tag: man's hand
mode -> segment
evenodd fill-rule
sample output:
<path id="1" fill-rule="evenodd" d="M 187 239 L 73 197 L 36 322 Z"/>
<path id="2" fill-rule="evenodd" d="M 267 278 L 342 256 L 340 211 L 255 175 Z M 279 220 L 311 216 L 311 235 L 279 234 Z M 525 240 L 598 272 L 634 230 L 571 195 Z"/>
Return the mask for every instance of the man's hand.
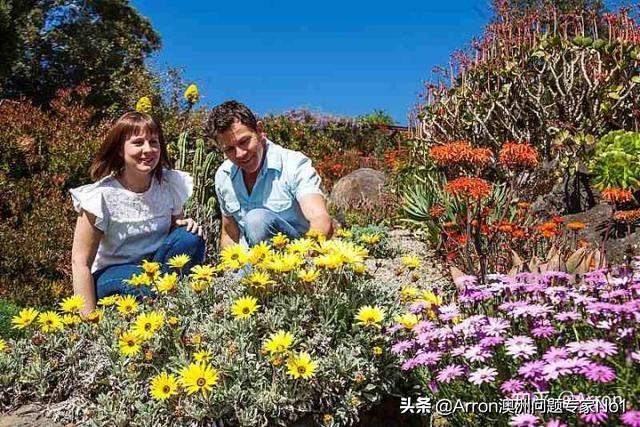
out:
<path id="1" fill-rule="evenodd" d="M 328 238 L 330 238 L 332 234 L 332 224 L 330 216 L 328 212 L 324 198 L 321 194 L 311 194 L 304 196 L 298 201 L 304 217 L 310 222 L 310 230 L 316 230 L 324 234 Z"/>
<path id="2" fill-rule="evenodd" d="M 188 231 L 201 237 L 203 236 L 203 232 L 201 226 L 197 224 L 198 223 L 191 218 L 187 218 L 185 219 L 177 219 L 175 222 L 176 226 L 185 226 L 187 231 Z"/>

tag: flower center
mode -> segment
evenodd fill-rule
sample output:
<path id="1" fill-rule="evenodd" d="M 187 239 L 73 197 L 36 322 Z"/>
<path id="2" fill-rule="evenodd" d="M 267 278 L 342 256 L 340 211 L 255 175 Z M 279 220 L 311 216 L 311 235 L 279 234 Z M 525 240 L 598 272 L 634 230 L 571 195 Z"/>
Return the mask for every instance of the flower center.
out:
<path id="1" fill-rule="evenodd" d="M 152 325 L 150 323 L 146 323 L 144 326 L 145 331 L 148 331 L 152 329 Z"/>
<path id="2" fill-rule="evenodd" d="M 298 373 L 302 374 L 306 373 L 306 368 L 303 366 L 298 366 L 297 370 L 298 372 Z"/>
<path id="3" fill-rule="evenodd" d="M 127 343 L 127 345 L 131 347 L 135 346 L 135 341 L 131 340 L 130 339 Z"/>
<path id="4" fill-rule="evenodd" d="M 206 384 L 206 380 L 203 378 L 199 378 L 197 381 L 197 385 L 200 387 L 202 387 Z"/>
<path id="5" fill-rule="evenodd" d="M 162 390 L 164 394 L 165 393 L 169 393 L 171 390 L 171 388 L 167 385 L 165 385 Z"/>
<path id="6" fill-rule="evenodd" d="M 248 307 L 244 307 L 246 308 L 243 308 L 242 312 L 244 313 L 242 314 L 249 314 L 250 312 L 249 308 Z"/>

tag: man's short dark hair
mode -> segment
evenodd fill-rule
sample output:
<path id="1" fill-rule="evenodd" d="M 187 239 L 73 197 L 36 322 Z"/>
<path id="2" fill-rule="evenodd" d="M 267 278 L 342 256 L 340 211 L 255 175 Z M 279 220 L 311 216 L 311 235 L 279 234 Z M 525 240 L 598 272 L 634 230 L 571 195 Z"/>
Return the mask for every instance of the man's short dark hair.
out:
<path id="1" fill-rule="evenodd" d="M 233 123 L 237 121 L 246 126 L 257 133 L 257 120 L 255 116 L 247 106 L 234 100 L 230 100 L 218 105 L 211 110 L 206 119 L 204 131 L 208 139 L 216 141 L 217 135 L 230 129 Z"/>

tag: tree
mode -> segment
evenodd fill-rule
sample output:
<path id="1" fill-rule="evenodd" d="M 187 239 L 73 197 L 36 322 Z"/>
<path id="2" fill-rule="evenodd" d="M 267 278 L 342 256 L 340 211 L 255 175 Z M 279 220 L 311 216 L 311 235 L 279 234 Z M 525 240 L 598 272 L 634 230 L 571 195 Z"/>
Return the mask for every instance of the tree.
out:
<path id="1" fill-rule="evenodd" d="M 48 104 L 58 89 L 73 87 L 85 82 L 91 89 L 88 102 L 101 109 L 122 103 L 128 87 L 132 83 L 133 75 L 145 71 L 144 60 L 160 47 L 160 38 L 147 19 L 142 16 L 125 0 L 0 0 L 0 94 L 4 97 L 28 97 L 38 104 Z"/>

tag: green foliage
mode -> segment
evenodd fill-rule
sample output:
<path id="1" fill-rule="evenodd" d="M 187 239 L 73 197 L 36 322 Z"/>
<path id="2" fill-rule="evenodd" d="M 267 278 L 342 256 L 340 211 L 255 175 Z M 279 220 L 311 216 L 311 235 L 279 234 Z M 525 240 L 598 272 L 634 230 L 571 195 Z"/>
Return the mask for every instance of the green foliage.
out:
<path id="1" fill-rule="evenodd" d="M 144 59 L 160 48 L 160 38 L 147 19 L 143 17 L 125 0 L 104 0 L 87 2 L 79 0 L 24 1 L 4 0 L 0 4 L 0 34 L 10 37 L 0 37 L 0 87 L 4 97 L 26 97 L 38 104 L 46 104 L 54 98 L 57 90 L 76 86 L 83 83 L 92 87 L 87 101 L 98 108 L 108 107 L 114 104 L 125 105 L 125 93 L 133 86 L 132 73 L 144 69 Z"/>
<path id="2" fill-rule="evenodd" d="M 11 319 L 13 316 L 17 315 L 21 308 L 13 302 L 0 298 L 0 339 L 18 338 L 20 334 L 17 330 L 12 328 Z"/>
<path id="3" fill-rule="evenodd" d="M 591 165 L 591 171 L 594 175 L 594 182 L 597 187 L 601 189 L 608 188 L 620 188 L 637 190 L 640 186 L 640 133 L 636 132 L 629 132 L 622 130 L 618 130 L 609 133 L 600 139 L 595 148 L 595 153 Z"/>

